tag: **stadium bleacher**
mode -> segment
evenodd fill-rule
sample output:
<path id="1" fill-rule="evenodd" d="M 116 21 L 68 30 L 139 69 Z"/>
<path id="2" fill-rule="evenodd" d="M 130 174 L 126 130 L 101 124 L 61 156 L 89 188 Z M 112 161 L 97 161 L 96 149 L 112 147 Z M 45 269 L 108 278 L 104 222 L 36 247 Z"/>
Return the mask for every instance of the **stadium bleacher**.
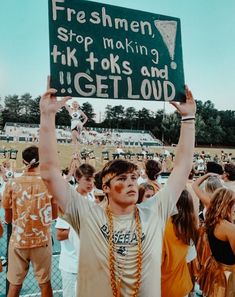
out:
<path id="1" fill-rule="evenodd" d="M 150 131 L 141 130 L 115 129 L 96 128 L 90 127 L 84 129 L 81 134 L 82 142 L 85 144 L 105 144 L 114 145 L 121 144 L 124 146 L 162 146 L 163 144 L 160 140 L 156 139 Z M 15 141 L 37 141 L 38 139 L 39 130 L 40 126 L 36 124 L 15 123 L 7 122 L 5 125 L 3 132 L 0 136 L 0 140 Z M 69 126 L 56 126 L 56 133 L 58 142 L 71 143 L 71 134 Z"/>

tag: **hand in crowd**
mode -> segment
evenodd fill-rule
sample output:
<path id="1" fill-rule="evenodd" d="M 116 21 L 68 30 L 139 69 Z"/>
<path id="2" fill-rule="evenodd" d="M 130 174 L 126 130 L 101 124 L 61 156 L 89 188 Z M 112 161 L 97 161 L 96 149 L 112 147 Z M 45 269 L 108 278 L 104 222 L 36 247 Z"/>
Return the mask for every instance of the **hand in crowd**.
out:
<path id="1" fill-rule="evenodd" d="M 192 93 L 189 89 L 188 86 L 185 86 L 186 98 L 186 102 L 180 102 L 182 103 L 173 102 L 175 101 L 170 102 L 177 110 L 181 115 L 182 117 L 185 116 L 190 116 L 195 117 L 196 109 L 196 104 L 193 97 Z"/>
<path id="2" fill-rule="evenodd" d="M 64 97 L 60 100 L 57 99 L 56 94 L 57 90 L 53 88 L 50 88 L 50 76 L 48 76 L 47 81 L 47 90 L 41 97 L 40 104 L 40 108 L 41 114 L 54 115 L 56 114 L 58 110 L 64 106 L 65 106 L 66 102 L 72 98 L 71 96 Z"/>

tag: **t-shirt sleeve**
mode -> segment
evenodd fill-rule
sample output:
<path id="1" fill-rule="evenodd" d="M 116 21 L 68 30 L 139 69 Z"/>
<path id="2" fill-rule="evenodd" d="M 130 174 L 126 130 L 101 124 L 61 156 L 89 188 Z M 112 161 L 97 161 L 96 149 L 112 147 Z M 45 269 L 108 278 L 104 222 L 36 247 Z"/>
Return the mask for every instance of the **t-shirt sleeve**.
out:
<path id="1" fill-rule="evenodd" d="M 94 204 L 94 203 L 83 197 L 70 185 L 68 185 L 68 195 L 67 199 L 68 199 L 65 211 L 63 218 L 65 220 L 72 226 L 75 231 L 79 234 L 81 219 L 81 217 L 86 215 L 86 214 L 89 210 Z"/>
<path id="2" fill-rule="evenodd" d="M 56 220 L 55 228 L 58 229 L 70 229 L 70 225 L 63 219 L 58 217 Z"/>
<path id="3" fill-rule="evenodd" d="M 146 201 L 146 206 L 151 207 L 151 208 L 156 210 L 157 214 L 156 215 L 166 224 L 167 221 L 169 217 L 177 213 L 176 203 L 176 199 L 174 198 L 174 194 L 170 189 L 166 183 L 165 186 L 160 189 L 154 196 Z"/>

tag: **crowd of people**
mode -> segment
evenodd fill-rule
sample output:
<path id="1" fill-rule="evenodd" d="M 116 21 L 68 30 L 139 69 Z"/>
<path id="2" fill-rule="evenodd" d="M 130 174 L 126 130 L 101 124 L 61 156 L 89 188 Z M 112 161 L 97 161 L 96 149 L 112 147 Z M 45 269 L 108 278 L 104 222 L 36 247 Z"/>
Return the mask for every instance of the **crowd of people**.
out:
<path id="1" fill-rule="evenodd" d="M 231 155 L 221 152 L 221 156 L 212 159 L 202 151 L 199 155 L 194 153 L 195 121 L 196 106 L 190 91 L 186 87 L 186 102 L 182 104 L 172 103 L 182 116 L 180 136 L 176 154 L 166 152 L 149 156 L 143 148 L 140 158 L 133 159 L 119 147 L 113 160 L 104 159 L 102 168 L 98 170 L 92 162 L 93 158 L 80 158 L 79 154 L 74 153 L 68 168 L 61 170 L 59 160 L 55 130 L 55 120 L 56 112 L 65 106 L 70 97 L 57 100 L 55 90 L 48 87 L 40 102 L 41 117 L 39 146 L 29 146 L 22 153 L 23 173 L 16 177 L 6 178 L 4 169 L 0 170 L 5 179 L 5 188 L 2 194 L 2 206 L 5 211 L 5 223 L 12 223 L 12 232 L 8 249 L 8 267 L 7 278 L 10 283 L 8 297 L 19 296 L 21 288 L 29 268 L 29 263 L 32 263 L 34 274 L 41 291 L 41 296 L 54 296 L 51 284 L 51 244 L 50 227 L 53 219 L 56 219 L 56 236 L 61 244 L 59 268 L 61 272 L 64 297 L 83 296 L 109 297 L 113 296 L 174 297 L 194 296 L 195 291 L 202 296 L 215 297 L 230 297 L 235 295 L 235 166 Z M 0 237 L 4 231 L 0 224 Z M 76 133 L 75 146 L 79 137 Z"/>

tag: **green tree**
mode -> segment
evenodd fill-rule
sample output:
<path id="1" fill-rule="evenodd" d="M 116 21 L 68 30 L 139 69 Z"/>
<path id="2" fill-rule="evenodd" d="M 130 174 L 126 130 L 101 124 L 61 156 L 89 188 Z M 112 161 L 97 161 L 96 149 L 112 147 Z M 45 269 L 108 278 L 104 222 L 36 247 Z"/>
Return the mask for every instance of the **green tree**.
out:
<path id="1" fill-rule="evenodd" d="M 133 107 L 129 107 L 125 110 L 124 119 L 126 128 L 133 129 L 131 128 L 136 127 L 137 113 L 136 109 Z"/>
<path id="2" fill-rule="evenodd" d="M 170 145 L 170 144 L 177 143 L 179 137 L 180 127 L 180 117 L 178 113 L 176 112 L 173 113 L 165 115 L 162 121 L 162 127 L 164 134 L 164 142 Z"/>
<path id="3" fill-rule="evenodd" d="M 81 107 L 81 110 L 85 113 L 88 118 L 87 125 L 90 126 L 94 125 L 95 121 L 94 119 L 96 115 L 94 112 L 94 110 L 92 106 L 89 102 L 85 102 Z"/>
<path id="4" fill-rule="evenodd" d="M 152 112 L 151 112 L 147 109 L 146 108 L 142 108 L 142 110 L 139 110 L 138 113 L 138 129 L 142 129 L 144 130 L 149 129 L 148 122 L 149 124 L 150 119 L 153 115 L 152 116 Z"/>
<path id="5" fill-rule="evenodd" d="M 19 100 L 20 106 L 19 104 L 20 114 L 24 116 L 24 118 L 27 118 L 30 114 L 30 105 L 32 100 L 33 102 L 32 97 L 29 93 L 26 93 L 20 97 Z"/>
<path id="6" fill-rule="evenodd" d="M 3 116 L 4 126 L 6 121 L 11 122 L 19 122 L 20 116 L 20 107 L 19 109 L 20 104 L 20 100 L 18 95 L 8 95 L 10 96 L 6 96 L 4 101 L 5 105 L 5 107 L 3 111 Z"/>
<path id="7" fill-rule="evenodd" d="M 40 109 L 39 105 L 40 101 L 40 96 L 39 96 L 34 99 L 30 100 L 29 105 L 29 121 L 27 122 L 39 124 L 40 122 Z"/>
<path id="8" fill-rule="evenodd" d="M 207 134 L 206 129 L 206 125 L 201 115 L 197 115 L 196 117 L 195 130 L 195 141 L 196 145 L 205 143 L 206 141 Z"/>

